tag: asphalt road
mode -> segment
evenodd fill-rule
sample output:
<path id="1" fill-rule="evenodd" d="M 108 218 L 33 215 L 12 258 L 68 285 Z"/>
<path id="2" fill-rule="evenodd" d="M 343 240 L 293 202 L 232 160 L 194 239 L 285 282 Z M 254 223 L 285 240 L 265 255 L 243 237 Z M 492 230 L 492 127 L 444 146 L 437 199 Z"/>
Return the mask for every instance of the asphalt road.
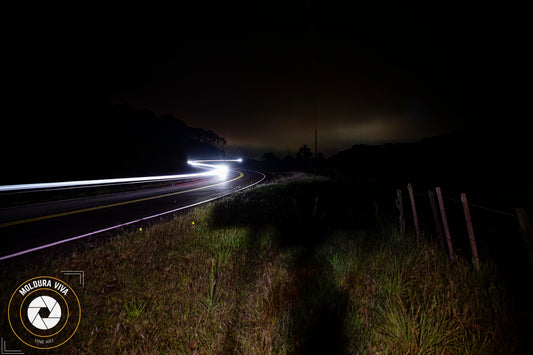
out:
<path id="1" fill-rule="evenodd" d="M 253 185 L 265 179 L 262 173 L 246 171 L 230 171 L 225 179 L 215 176 L 168 186 L 96 196 L 41 203 L 0 209 L 0 260 L 10 259 L 25 254 L 78 240 L 127 225 L 171 213 L 213 200 Z"/>

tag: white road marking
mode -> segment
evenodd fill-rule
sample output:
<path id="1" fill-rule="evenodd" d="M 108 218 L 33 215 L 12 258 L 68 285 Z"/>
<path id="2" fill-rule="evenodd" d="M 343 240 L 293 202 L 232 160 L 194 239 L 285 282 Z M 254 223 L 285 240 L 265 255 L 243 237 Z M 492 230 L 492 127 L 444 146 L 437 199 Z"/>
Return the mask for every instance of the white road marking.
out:
<path id="1" fill-rule="evenodd" d="M 231 194 L 251 187 L 263 181 L 266 177 L 264 174 L 257 172 L 263 176 L 260 180 L 249 185 L 216 197 L 178 208 L 161 213 L 145 217 L 109 227 L 101 229 L 91 232 L 57 241 L 21 251 L 8 255 L 0 257 L 0 260 L 4 260 L 12 258 L 36 251 L 44 249 L 69 242 L 87 237 L 105 232 L 136 223 L 172 213 L 193 207 L 222 198 Z"/>

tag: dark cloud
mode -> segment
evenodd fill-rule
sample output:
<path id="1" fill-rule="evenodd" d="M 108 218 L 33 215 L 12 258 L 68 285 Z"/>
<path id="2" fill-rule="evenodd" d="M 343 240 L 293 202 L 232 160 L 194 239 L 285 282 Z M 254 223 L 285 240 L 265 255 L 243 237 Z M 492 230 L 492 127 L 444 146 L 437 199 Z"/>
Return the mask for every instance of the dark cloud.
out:
<path id="1" fill-rule="evenodd" d="M 9 64 L 4 66 L 13 102 L 46 101 L 46 96 L 62 90 L 109 97 L 115 102 L 127 102 L 138 108 L 148 108 L 159 114 L 171 113 L 192 125 L 211 129 L 227 139 L 229 145 L 276 151 L 294 151 L 302 144 L 312 145 L 314 137 L 314 97 L 316 101 L 320 149 L 328 154 L 356 143 L 379 143 L 411 140 L 476 125 L 498 124 L 502 116 L 515 117 L 522 114 L 520 94 L 523 83 L 524 23 L 519 7 L 485 5 L 479 7 L 451 4 L 420 7 L 347 4 L 327 1 L 295 2 L 214 2 L 165 6 L 145 5 L 73 4 L 68 7 L 47 4 L 36 8 L 11 9 L 13 25 L 6 49 Z"/>

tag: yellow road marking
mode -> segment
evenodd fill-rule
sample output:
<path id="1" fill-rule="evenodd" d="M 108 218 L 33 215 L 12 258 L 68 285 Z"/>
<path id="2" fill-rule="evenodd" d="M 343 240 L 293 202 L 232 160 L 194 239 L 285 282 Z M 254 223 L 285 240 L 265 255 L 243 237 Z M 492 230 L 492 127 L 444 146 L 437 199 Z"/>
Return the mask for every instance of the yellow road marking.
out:
<path id="1" fill-rule="evenodd" d="M 187 190 L 147 197 L 139 199 L 126 201 L 105 205 L 92 207 L 84 209 L 77 210 L 48 215 L 37 217 L 21 220 L 13 221 L 0 224 L 0 228 L 10 226 L 27 223 L 70 215 L 75 214 L 96 210 L 119 206 L 156 199 L 162 198 L 185 193 L 209 188 L 212 187 L 229 182 L 237 180 L 243 177 L 244 174 L 242 172 L 238 172 L 239 176 L 233 179 L 210 185 Z"/>

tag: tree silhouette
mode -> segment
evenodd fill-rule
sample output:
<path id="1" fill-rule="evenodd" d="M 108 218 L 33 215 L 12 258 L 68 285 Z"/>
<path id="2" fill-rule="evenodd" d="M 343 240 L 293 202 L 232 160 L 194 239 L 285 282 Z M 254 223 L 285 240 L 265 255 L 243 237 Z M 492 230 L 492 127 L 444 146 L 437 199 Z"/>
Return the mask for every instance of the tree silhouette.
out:
<path id="1" fill-rule="evenodd" d="M 310 165 L 313 154 L 310 148 L 305 144 L 301 146 L 296 154 L 296 159 L 298 164 L 300 168 L 304 170 Z"/>
<path id="2" fill-rule="evenodd" d="M 296 158 L 299 160 L 303 160 L 304 162 L 308 162 L 313 156 L 313 154 L 310 148 L 305 144 L 301 147 L 300 147 L 296 155 Z"/>
<path id="3" fill-rule="evenodd" d="M 2 163 L 2 175 L 0 179 L 1 184 L 132 176 L 170 174 L 188 169 L 186 161 L 190 158 L 218 158 L 223 156 L 223 151 L 226 140 L 210 130 L 189 127 L 182 121 L 169 114 L 159 116 L 147 109 L 136 109 L 127 104 L 113 105 L 110 101 L 68 96 L 68 100 L 50 102 L 38 111 L 23 112 L 24 119 L 11 124 L 6 130 L 13 139 L 0 142 L 4 152 L 10 149 L 14 151 Z M 24 149 L 12 149 L 6 142 L 22 142 Z M 36 117 L 46 117 L 45 121 Z M 24 152 L 32 152 L 31 156 Z"/>

